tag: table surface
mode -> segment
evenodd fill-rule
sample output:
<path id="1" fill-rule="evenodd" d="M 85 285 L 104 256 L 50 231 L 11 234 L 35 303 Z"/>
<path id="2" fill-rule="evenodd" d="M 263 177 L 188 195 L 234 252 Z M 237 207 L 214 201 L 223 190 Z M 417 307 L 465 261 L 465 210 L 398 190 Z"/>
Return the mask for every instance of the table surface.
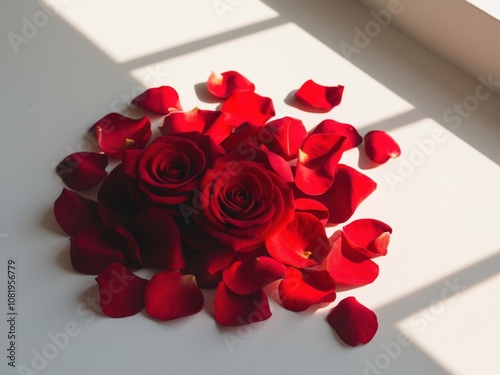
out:
<path id="1" fill-rule="evenodd" d="M 350 374 L 497 374 L 500 304 L 498 296 L 500 285 L 500 165 L 500 97 L 390 26 L 380 26 L 367 9 L 355 1 L 239 0 L 145 1 L 49 0 L 37 2 L 3 2 L 0 6 L 0 108 L 2 133 L 0 139 L 0 282 L 6 291 L 8 259 L 15 259 L 17 284 L 16 369 L 9 367 L 5 352 L 0 361 L 0 373 L 89 374 L 115 373 L 222 374 L 302 374 L 307 373 Z M 343 162 L 355 166 L 379 183 L 377 191 L 361 205 L 353 218 L 374 217 L 394 227 L 388 256 L 377 260 L 381 272 L 374 284 L 339 294 L 338 300 L 352 294 L 378 314 L 379 332 L 368 345 L 352 348 L 342 345 L 324 320 L 331 306 L 298 314 L 271 303 L 273 315 L 268 321 L 236 330 L 218 327 L 208 311 L 165 324 L 148 318 L 144 312 L 126 319 L 109 319 L 87 305 L 98 293 L 94 277 L 75 273 L 69 262 L 69 240 L 56 225 L 51 206 L 63 187 L 53 168 L 68 153 L 88 147 L 85 132 L 99 118 L 112 111 L 126 112 L 130 99 L 145 88 L 168 84 L 178 89 L 184 107 L 216 108 L 199 90 L 212 71 L 239 70 L 256 84 L 257 92 L 273 98 L 278 115 L 300 117 L 309 128 L 326 118 L 354 124 L 362 134 L 374 129 L 385 129 L 400 143 L 403 156 L 375 169 L 367 169 L 356 148 L 343 155 Z M 343 103 L 327 114 L 301 112 L 283 99 L 309 78 L 327 85 L 345 85 Z M 7 297 L 1 293 L 0 347 L 8 349 Z M 67 329 L 74 334 L 57 348 L 52 341 Z M 411 11 L 411 2 L 402 2 L 405 11 Z M 208 304 L 214 293 L 207 293 Z"/>

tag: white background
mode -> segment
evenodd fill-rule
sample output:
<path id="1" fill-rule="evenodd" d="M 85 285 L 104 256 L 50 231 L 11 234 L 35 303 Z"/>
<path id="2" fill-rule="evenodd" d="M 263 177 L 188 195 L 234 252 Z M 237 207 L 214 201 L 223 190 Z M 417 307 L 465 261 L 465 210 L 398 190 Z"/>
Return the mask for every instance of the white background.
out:
<path id="1" fill-rule="evenodd" d="M 7 366 L 7 294 L 0 293 L 0 374 L 126 374 L 149 373 L 186 374 L 425 374 L 499 374 L 496 350 L 499 336 L 500 198 L 500 98 L 479 87 L 483 101 L 474 97 L 479 84 L 391 27 L 377 27 L 368 9 L 354 1 L 207 0 L 177 1 L 145 0 L 141 1 L 53 0 L 51 9 L 38 2 L 3 2 L 0 6 L 0 174 L 0 285 L 7 290 L 7 259 L 15 258 L 17 270 L 17 364 L 33 372 L 18 371 Z M 69 240 L 56 225 L 51 208 L 63 186 L 53 168 L 66 154 L 86 147 L 85 132 L 97 120 L 111 111 L 125 110 L 130 98 L 145 88 L 167 84 L 177 88 L 184 108 L 216 108 L 196 93 L 212 71 L 239 70 L 256 84 L 258 94 L 273 97 L 278 114 L 301 118 L 309 129 L 327 117 L 354 124 L 362 134 L 376 128 L 388 131 L 401 144 L 402 156 L 378 168 L 363 171 L 378 183 L 378 189 L 360 207 L 353 218 L 373 217 L 391 224 L 394 230 L 387 258 L 377 260 L 382 273 L 372 285 L 339 294 L 338 300 L 352 294 L 378 314 L 380 329 L 370 344 L 352 349 L 341 344 L 324 320 L 329 308 L 295 314 L 272 302 L 273 317 L 265 322 L 241 329 L 217 327 L 210 314 L 213 293 L 206 293 L 207 309 L 198 315 L 167 323 L 148 318 L 145 312 L 126 319 L 110 319 L 88 307 L 88 298 L 95 298 L 97 290 L 93 277 L 74 273 L 69 262 Z M 288 94 L 310 78 L 327 85 L 343 84 L 346 88 L 342 104 L 329 114 L 305 113 L 284 103 Z M 39 371 L 33 368 L 33 357 L 51 345 L 50 337 L 64 331 L 69 322 L 79 332 Z M 357 150 L 351 150 L 342 160 L 353 167 L 365 168 Z M 363 48 L 356 47 L 357 28 L 373 33 Z M 397 339 L 403 333 L 411 339 L 411 345 L 401 347 Z M 10 32 L 26 39 L 14 49 Z M 411 2 L 400 2 L 404 12 L 411 12 Z M 347 57 L 346 44 L 359 48 Z M 28 31 L 25 20 L 40 25 Z M 462 116 L 454 112 L 455 105 L 463 105 Z"/>

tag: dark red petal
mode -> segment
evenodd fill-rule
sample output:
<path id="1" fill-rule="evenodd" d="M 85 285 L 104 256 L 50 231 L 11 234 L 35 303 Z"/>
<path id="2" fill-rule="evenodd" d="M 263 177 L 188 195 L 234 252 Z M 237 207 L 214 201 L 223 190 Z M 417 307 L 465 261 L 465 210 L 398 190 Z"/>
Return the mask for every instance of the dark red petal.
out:
<path id="1" fill-rule="evenodd" d="M 258 145 L 262 143 L 267 144 L 272 141 L 272 137 L 268 130 L 264 127 L 251 124 L 247 122 L 236 128 L 221 144 L 221 145 L 228 153 L 235 150 L 244 155 L 249 155 L 250 153 L 247 149 L 249 145 Z"/>
<path id="2" fill-rule="evenodd" d="M 309 213 L 313 215 L 324 225 L 326 225 L 328 221 L 328 210 L 326 206 L 319 202 L 314 199 L 306 198 L 300 198 L 295 200 L 295 206 L 296 212 L 304 212 Z"/>
<path id="3" fill-rule="evenodd" d="M 284 158 L 286 161 L 297 157 L 300 148 L 307 136 L 307 132 L 305 127 L 301 120 L 290 117 L 284 117 L 272 121 L 266 124 L 265 127 L 269 132 L 272 137 L 272 141 L 267 144 L 267 146 L 270 150 Z"/>
<path id="4" fill-rule="evenodd" d="M 214 319 L 220 324 L 226 326 L 240 326 L 265 320 L 271 317 L 272 314 L 270 310 L 268 298 L 263 289 L 253 294 L 241 296 L 233 292 L 221 281 L 217 288 L 214 303 Z"/>
<path id="5" fill-rule="evenodd" d="M 326 266 L 328 271 L 337 284 L 341 284 L 353 286 L 359 286 L 371 283 L 376 279 L 379 273 L 379 268 L 377 264 L 362 255 L 351 249 L 341 235 L 334 242 L 327 258 Z"/>
<path id="6" fill-rule="evenodd" d="M 207 82 L 207 87 L 208 91 L 218 98 L 226 98 L 231 95 L 234 91 L 241 90 L 248 90 L 253 91 L 255 88 L 254 84 L 245 77 L 239 73 L 235 71 L 226 71 L 225 73 L 219 74 L 212 72 Z"/>
<path id="7" fill-rule="evenodd" d="M 266 240 L 266 247 L 271 256 L 281 262 L 296 267 L 301 268 L 313 266 L 327 257 L 330 247 L 323 224 L 314 216 L 308 213 L 302 212 L 296 212 L 293 220 L 289 223 L 279 232 Z"/>
<path id="8" fill-rule="evenodd" d="M 295 94 L 296 98 L 303 103 L 312 107 L 327 111 L 340 104 L 342 97 L 344 86 L 336 86 L 330 87 L 319 85 L 312 80 L 308 80 L 303 84 Z"/>
<path id="9" fill-rule="evenodd" d="M 71 247 L 70 252 L 72 265 L 76 271 L 88 274 L 97 274 L 108 264 L 112 262 L 118 262 L 124 264 L 128 264 L 127 255 L 135 252 L 129 249 L 135 245 L 132 238 L 119 233 L 115 230 L 106 230 L 99 226 L 94 224 L 90 224 L 82 228 L 75 237 L 71 239 Z"/>
<path id="10" fill-rule="evenodd" d="M 252 125 L 263 126 L 267 120 L 274 116 L 275 112 L 273 104 L 270 98 L 260 96 L 252 91 L 235 91 L 223 104 L 221 109 L 225 116 L 226 121 L 230 126 L 237 127 L 246 122 L 250 122 Z"/>
<path id="11" fill-rule="evenodd" d="M 126 225 L 133 235 L 137 242 L 141 256 L 143 267 L 167 269 L 172 270 L 179 270 L 185 267 L 181 244 L 180 232 L 173 218 L 163 208 L 146 208 Z"/>
<path id="12" fill-rule="evenodd" d="M 140 119 L 132 119 L 117 113 L 110 113 L 102 118 L 92 126 L 90 130 L 95 133 L 100 148 L 106 155 L 117 158 L 121 158 L 124 150 L 129 149 L 141 149 L 145 147 L 149 140 L 152 134 L 151 129 L 151 125 L 147 116 Z"/>
<path id="13" fill-rule="evenodd" d="M 373 219 L 360 219 L 354 221 L 343 227 L 344 235 L 344 239 L 347 241 L 351 248 L 369 258 L 386 255 L 392 229 L 390 226 L 380 221 Z"/>
<path id="14" fill-rule="evenodd" d="M 283 264 L 272 258 L 263 256 L 245 261 L 234 261 L 231 266 L 225 269 L 222 273 L 223 280 L 227 287 L 234 292 L 241 295 L 245 295 L 254 294 L 270 283 L 283 277 L 285 272 L 285 267 Z"/>
<path id="15" fill-rule="evenodd" d="M 96 186 L 106 177 L 107 173 L 105 170 L 108 164 L 108 159 L 106 155 L 92 152 L 76 152 L 65 157 L 56 168 L 56 172 L 68 187 L 78 191 L 87 190 Z"/>
<path id="16" fill-rule="evenodd" d="M 376 163 L 381 164 L 386 162 L 392 158 L 397 158 L 401 153 L 400 147 L 396 142 L 389 134 L 384 131 L 378 130 L 374 130 L 376 131 L 371 131 L 365 135 L 364 140 L 364 146 L 367 157 Z"/>
<path id="17" fill-rule="evenodd" d="M 113 262 L 109 264 L 101 270 L 96 279 L 99 286 L 99 300 L 102 311 L 107 315 L 114 318 L 120 318 L 134 315 L 141 311 L 145 306 L 144 299 L 144 292 L 149 280 L 139 277 L 133 273 L 127 268 L 120 263 Z"/>
<path id="18" fill-rule="evenodd" d="M 294 179 L 291 167 L 289 163 L 285 161 L 282 157 L 269 150 L 264 144 L 260 144 L 260 150 L 264 153 L 265 157 L 264 164 L 268 169 L 274 172 L 280 176 L 284 182 L 289 183 L 293 183 Z"/>
<path id="19" fill-rule="evenodd" d="M 110 228 L 121 225 L 137 214 L 139 210 L 134 201 L 129 193 L 128 182 L 124 173 L 123 164 L 120 164 L 114 168 L 103 182 L 98 192 L 98 210 L 104 224 L 105 225 Z"/>
<path id="20" fill-rule="evenodd" d="M 353 297 L 347 297 L 338 303 L 331 311 L 327 317 L 327 322 L 335 331 L 345 344 L 352 346 L 356 346 L 360 344 L 365 344 L 372 340 L 378 329 L 378 321 L 375 313 L 360 303 Z"/>
<path id="21" fill-rule="evenodd" d="M 290 267 L 286 269 L 285 276 L 279 285 L 278 291 L 281 302 L 286 309 L 293 311 L 303 311 L 315 304 L 334 301 L 336 297 L 335 290 L 336 286 L 335 282 L 326 270 L 318 271 L 303 271 Z"/>
<path id="22" fill-rule="evenodd" d="M 75 236 L 81 228 L 89 224 L 96 224 L 100 222 L 97 205 L 97 202 L 83 197 L 76 193 L 65 188 L 64 187 L 61 193 L 54 203 L 54 213 L 56 220 L 63 231 L 71 236 Z"/>
<path id="23" fill-rule="evenodd" d="M 162 115 L 166 115 L 173 111 L 182 110 L 179 99 L 179 96 L 175 89 L 169 86 L 160 86 L 162 87 L 150 88 L 132 100 L 132 104 L 136 105 Z"/>
<path id="24" fill-rule="evenodd" d="M 197 286 L 193 275 L 184 275 L 176 271 L 170 271 L 169 270 L 159 272 L 151 279 L 145 290 L 145 304 L 147 313 L 152 317 L 161 320 L 171 320 L 195 314 L 202 310 L 204 303 L 204 297 L 202 292 Z"/>
<path id="25" fill-rule="evenodd" d="M 349 124 L 341 123 L 330 119 L 326 119 L 316 126 L 309 134 L 333 134 L 340 135 L 346 137 L 345 150 L 347 150 L 355 147 L 362 143 L 362 139 L 361 135 L 357 132 L 356 128 Z"/>
<path id="26" fill-rule="evenodd" d="M 295 182 L 298 188 L 308 195 L 318 195 L 323 194 L 332 186 L 334 179 L 336 167 L 344 151 L 345 137 L 332 134 L 315 134 L 307 137 L 299 151 L 299 158 L 297 164 L 295 176 Z"/>

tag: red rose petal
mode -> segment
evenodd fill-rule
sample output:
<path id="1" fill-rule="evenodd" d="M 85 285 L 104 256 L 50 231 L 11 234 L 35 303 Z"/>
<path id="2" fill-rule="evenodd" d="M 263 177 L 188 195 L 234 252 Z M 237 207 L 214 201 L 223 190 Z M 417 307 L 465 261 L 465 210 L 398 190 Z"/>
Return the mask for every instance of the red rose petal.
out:
<path id="1" fill-rule="evenodd" d="M 252 152 L 247 150 L 248 146 L 253 144 L 258 145 L 262 143 L 267 144 L 272 141 L 272 136 L 265 127 L 259 126 L 246 122 L 235 129 L 221 144 L 221 145 L 228 153 L 235 150 L 244 155 L 248 155 Z"/>
<path id="2" fill-rule="evenodd" d="M 375 313 L 360 303 L 353 297 L 348 297 L 340 301 L 331 311 L 327 317 L 328 324 L 333 328 L 345 344 L 352 346 L 356 346 L 360 344 L 365 344 L 372 340 L 378 329 L 378 321 Z"/>
<path id="3" fill-rule="evenodd" d="M 241 295 L 245 295 L 254 294 L 270 283 L 283 277 L 285 272 L 285 267 L 283 264 L 272 258 L 263 256 L 246 261 L 234 261 L 231 266 L 225 269 L 222 273 L 223 280 L 227 287 L 234 292 Z"/>
<path id="4" fill-rule="evenodd" d="M 284 307 L 289 310 L 298 312 L 303 311 L 315 304 L 329 302 L 333 302 L 336 297 L 335 290 L 336 286 L 335 282 L 326 270 L 318 271 L 303 271 L 290 267 L 286 269 L 285 277 L 282 280 L 279 285 L 278 291 L 280 299 Z"/>
<path id="5" fill-rule="evenodd" d="M 159 272 L 151 279 L 145 290 L 145 304 L 147 313 L 152 317 L 161 320 L 171 320 L 195 314 L 202 310 L 204 303 L 204 295 L 196 284 L 193 275 L 184 275 L 176 271 L 170 271 L 168 270 Z"/>
<path id="6" fill-rule="evenodd" d="M 295 178 L 295 182 L 298 188 L 308 195 L 318 195 L 323 194 L 332 186 L 334 179 L 336 167 L 344 151 L 345 137 L 332 134 L 315 134 L 307 137 L 299 151 L 299 157 L 296 169 Z"/>
<path id="7" fill-rule="evenodd" d="M 267 144 L 267 146 L 270 150 L 284 158 L 286 161 L 297 157 L 300 148 L 307 136 L 307 131 L 301 120 L 290 117 L 284 117 L 272 121 L 266 124 L 265 127 L 269 132 L 272 137 L 272 141 Z"/>
<path id="8" fill-rule="evenodd" d="M 357 131 L 356 128 L 349 124 L 341 123 L 330 119 L 326 119 L 316 126 L 309 134 L 333 134 L 340 135 L 346 137 L 345 150 L 347 150 L 355 147 L 362 143 L 363 138 L 361 136 Z"/>
<path id="9" fill-rule="evenodd" d="M 100 222 L 97 205 L 97 202 L 83 197 L 76 193 L 65 188 L 64 187 L 61 193 L 54 203 L 54 212 L 56 220 L 63 231 L 71 236 L 75 236 L 81 228 L 89 224 L 96 224 Z"/>
<path id="10" fill-rule="evenodd" d="M 334 242 L 327 258 L 326 266 L 328 271 L 337 284 L 341 284 L 353 286 L 359 286 L 371 283 L 376 279 L 379 273 L 379 268 L 377 264 L 353 250 L 349 246 L 344 239 L 340 235 Z"/>
<path id="11" fill-rule="evenodd" d="M 365 135 L 364 140 L 364 146 L 366 154 L 370 160 L 374 161 L 375 163 L 382 164 L 386 162 L 392 158 L 397 158 L 401 153 L 400 147 L 396 142 L 389 134 L 384 131 L 378 130 L 374 130 L 376 131 L 371 131 Z"/>
<path id="12" fill-rule="evenodd" d="M 109 264 L 101 270 L 96 279 L 99 286 L 99 298 L 102 311 L 107 315 L 114 318 L 120 318 L 134 315 L 141 311 L 145 306 L 144 299 L 144 292 L 149 280 L 139 277 L 121 264 L 116 262 Z"/>
<path id="13" fill-rule="evenodd" d="M 303 84 L 295 94 L 296 98 L 303 103 L 312 107 L 327 111 L 340 104 L 342 97 L 344 86 L 336 86 L 330 87 L 319 85 L 312 80 L 308 80 Z"/>
<path id="14" fill-rule="evenodd" d="M 177 270 L 184 268 L 185 264 L 182 251 L 180 233 L 176 223 L 172 217 L 163 208 L 146 208 L 126 225 L 136 240 L 141 255 L 143 267 Z"/>
<path id="15" fill-rule="evenodd" d="M 173 111 L 182 110 L 179 99 L 179 96 L 175 89 L 169 86 L 160 86 L 162 87 L 150 88 L 132 100 L 132 104 L 136 105 L 162 115 L 166 115 Z"/>
<path id="16" fill-rule="evenodd" d="M 305 198 L 300 198 L 295 200 L 295 208 L 296 212 L 304 212 L 309 213 L 313 215 L 324 225 L 326 225 L 328 221 L 328 210 L 326 206 L 319 202 L 313 199 Z"/>
<path id="17" fill-rule="evenodd" d="M 296 212 L 293 220 L 284 227 L 275 235 L 266 240 L 266 248 L 272 257 L 281 262 L 295 267 L 302 268 L 316 265 L 321 261 L 326 258 L 330 249 L 330 245 L 323 224 L 314 216 L 308 213 L 300 212 Z"/>
<path id="18" fill-rule="evenodd" d="M 220 324 L 226 326 L 240 326 L 265 320 L 271 317 L 272 314 L 270 310 L 268 298 L 263 289 L 253 294 L 241 296 L 233 292 L 221 281 L 217 288 L 214 303 L 214 319 Z"/>
<path id="19" fill-rule="evenodd" d="M 253 91 L 255 88 L 254 84 L 245 77 L 239 73 L 235 71 L 229 71 L 219 74 L 212 72 L 207 82 L 207 87 L 208 91 L 218 98 L 226 98 L 231 95 L 234 91 L 241 90 L 248 90 Z"/>
<path id="20" fill-rule="evenodd" d="M 82 228 L 75 237 L 71 239 L 71 246 L 70 250 L 71 260 L 74 269 L 79 272 L 87 274 L 98 274 L 108 263 L 117 262 L 124 264 L 128 264 L 127 255 L 136 253 L 131 248 L 138 246 L 134 243 L 132 235 L 124 235 L 124 232 L 119 233 L 115 230 L 106 230 L 95 224 L 91 224 Z"/>
<path id="21" fill-rule="evenodd" d="M 117 113 L 110 113 L 102 118 L 92 126 L 90 130 L 95 133 L 100 148 L 106 155 L 117 158 L 121 158 L 124 150 L 129 149 L 141 149 L 145 147 L 149 140 L 152 134 L 151 129 L 151 125 L 147 116 L 140 119 L 132 119 Z"/>
<path id="22" fill-rule="evenodd" d="M 360 219 L 354 221 L 343 227 L 344 235 L 344 239 L 347 241 L 351 248 L 357 251 L 367 257 L 370 258 L 386 255 L 392 229 L 390 226 L 380 221 L 373 219 Z"/>
<path id="23" fill-rule="evenodd" d="M 79 191 L 91 189 L 97 185 L 106 177 L 107 173 L 105 170 L 108 164 L 108 159 L 106 155 L 92 152 L 77 152 L 69 155 L 62 160 L 56 168 L 56 172 L 66 185 L 72 189 Z"/>
<path id="24" fill-rule="evenodd" d="M 273 104 L 270 98 L 260 96 L 252 91 L 235 91 L 223 104 L 221 108 L 227 122 L 230 126 L 237 127 L 246 122 L 249 122 L 254 125 L 263 126 L 267 120 L 274 116 L 275 112 Z"/>

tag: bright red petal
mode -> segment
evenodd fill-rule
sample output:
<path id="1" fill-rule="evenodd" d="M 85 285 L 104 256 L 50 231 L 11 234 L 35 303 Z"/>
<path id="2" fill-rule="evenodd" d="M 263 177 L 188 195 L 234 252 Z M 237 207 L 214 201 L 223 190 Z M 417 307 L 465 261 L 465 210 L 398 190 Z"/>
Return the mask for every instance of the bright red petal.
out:
<path id="1" fill-rule="evenodd" d="M 315 304 L 334 301 L 336 297 L 335 290 L 336 286 L 335 282 L 328 273 L 327 271 L 302 271 L 291 267 L 286 269 L 285 277 L 280 283 L 278 290 L 281 302 L 286 309 L 293 311 L 303 311 Z"/>
<path id="2" fill-rule="evenodd" d="M 223 104 L 221 109 L 225 116 L 226 121 L 230 126 L 237 127 L 246 122 L 259 126 L 263 126 L 267 120 L 274 116 L 275 112 L 273 104 L 270 98 L 260 96 L 252 91 L 235 91 Z"/>
<path id="3" fill-rule="evenodd" d="M 269 149 L 282 157 L 286 160 L 290 160 L 297 157 L 300 148 L 307 136 L 307 132 L 304 125 L 301 120 L 290 117 L 284 117 L 272 121 L 266 124 L 265 127 L 269 132 L 272 137 L 272 141 L 266 144 Z"/>
<path id="4" fill-rule="evenodd" d="M 241 90 L 247 90 L 254 91 L 255 87 L 253 83 L 239 73 L 235 71 L 228 71 L 221 74 L 219 74 L 212 72 L 207 82 L 207 87 L 208 91 L 218 98 L 226 98 L 231 95 L 234 91 Z"/>
<path id="5" fill-rule="evenodd" d="M 127 268 L 120 263 L 115 263 L 109 264 L 101 270 L 96 279 L 99 286 L 99 298 L 102 311 L 107 315 L 114 318 L 120 318 L 134 315 L 141 311 L 145 306 L 144 299 L 144 292 L 149 280 L 138 277 Z"/>
<path id="6" fill-rule="evenodd" d="M 344 86 L 338 85 L 340 86 L 329 87 L 320 85 L 311 80 L 308 80 L 303 84 L 295 94 L 296 98 L 303 103 L 312 107 L 327 111 L 340 104 L 342 97 Z"/>
<path id="7" fill-rule="evenodd" d="M 328 221 L 328 210 L 326 206 L 319 202 L 313 199 L 305 198 L 300 198 L 295 200 L 295 206 L 296 212 L 305 212 L 313 215 L 324 225 L 326 225 Z"/>
<path id="8" fill-rule="evenodd" d="M 169 270 L 159 272 L 151 279 L 145 290 L 145 304 L 147 313 L 152 317 L 161 320 L 171 320 L 195 314 L 202 310 L 204 303 L 204 298 L 203 294 L 196 284 L 194 276 L 190 275 L 184 275 L 178 272 Z"/>
<path id="9" fill-rule="evenodd" d="M 149 140 L 152 134 L 151 129 L 151 125 L 147 116 L 140 119 L 132 119 L 117 113 L 110 113 L 101 119 L 92 126 L 90 130 L 94 133 L 98 141 L 99 146 L 106 155 L 117 158 L 121 158 L 124 150 L 129 149 L 141 149 L 145 147 Z"/>
<path id="10" fill-rule="evenodd" d="M 315 134 L 307 137 L 299 151 L 299 158 L 297 164 L 295 176 L 295 182 L 298 188 L 308 195 L 316 196 L 324 193 L 333 185 L 336 167 L 344 151 L 345 137 L 332 134 Z"/>
<path id="11" fill-rule="evenodd" d="M 106 155 L 92 152 L 79 152 L 68 155 L 60 162 L 56 169 L 57 173 L 67 186 L 74 190 L 80 191 L 87 190 L 96 186 L 106 177 L 107 173 L 105 170 L 108 164 L 108 159 Z"/>
<path id="12" fill-rule="evenodd" d="M 266 144 L 272 141 L 272 137 L 268 130 L 264 127 L 251 124 L 247 122 L 236 128 L 221 144 L 221 145 L 228 153 L 235 150 L 244 155 L 248 155 L 252 153 L 248 149 L 247 151 L 248 145 L 259 145 L 262 143 Z"/>
<path id="13" fill-rule="evenodd" d="M 100 222 L 97 205 L 97 202 L 83 197 L 76 193 L 65 188 L 64 187 L 61 193 L 54 203 L 54 212 L 56 220 L 63 231 L 71 236 L 75 236 L 81 228 L 89 224 L 96 224 Z"/>
<path id="14" fill-rule="evenodd" d="M 263 289 L 253 294 L 241 296 L 233 292 L 221 281 L 217 288 L 214 303 L 214 319 L 220 324 L 226 326 L 240 326 L 265 320 L 271 317 L 272 314 L 270 310 L 268 298 Z"/>
<path id="15" fill-rule="evenodd" d="M 326 258 L 330 249 L 330 245 L 323 224 L 314 216 L 308 213 L 300 212 L 296 212 L 293 220 L 282 229 L 275 235 L 266 240 L 266 247 L 270 255 L 277 260 L 281 262 L 295 267 L 302 268 L 308 267 L 316 265 L 321 261 Z"/>
<path id="16" fill-rule="evenodd" d="M 143 267 L 176 270 L 182 269 L 185 265 L 181 245 L 180 233 L 176 223 L 172 217 L 163 208 L 146 208 L 126 225 L 136 240 L 141 255 Z"/>
<path id="17" fill-rule="evenodd" d="M 361 344 L 365 344 L 372 340 L 378 329 L 378 322 L 377 317 L 374 312 L 358 302 L 354 297 L 348 297 L 341 301 L 331 311 L 327 317 L 327 322 L 335 331 L 345 344 L 352 346 L 356 346 Z"/>
<path id="18" fill-rule="evenodd" d="M 373 219 L 360 219 L 354 221 L 343 227 L 345 241 L 346 240 L 351 248 L 369 258 L 373 258 L 379 256 L 383 256 L 387 254 L 387 249 L 392 231 L 390 226 L 380 221 Z"/>
<path id="19" fill-rule="evenodd" d="M 182 110 L 179 99 L 179 96 L 175 89 L 169 86 L 160 86 L 162 87 L 150 88 L 132 100 L 132 104 L 136 105 L 162 115 L 166 115 L 173 111 L 177 111 Z"/>
<path id="20" fill-rule="evenodd" d="M 309 134 L 333 134 L 340 135 L 346 137 L 345 150 L 347 150 L 355 147 L 362 143 L 362 139 L 361 135 L 357 132 L 356 128 L 349 124 L 341 123 L 330 119 L 326 119 L 316 126 Z"/>
<path id="21" fill-rule="evenodd" d="M 265 257 L 259 257 L 245 261 L 236 261 L 222 272 L 222 277 L 224 282 L 229 289 L 238 294 L 243 295 L 254 294 L 270 283 L 283 277 L 285 272 L 285 267 L 283 264 L 272 258 L 263 256 Z"/>
<path id="22" fill-rule="evenodd" d="M 384 131 L 378 130 L 374 130 L 376 131 L 371 131 L 365 135 L 364 140 L 364 146 L 367 157 L 376 163 L 381 164 L 386 162 L 392 158 L 397 158 L 401 153 L 400 147 L 396 142 L 389 134 Z"/>
<path id="23" fill-rule="evenodd" d="M 376 279 L 379 273 L 379 268 L 377 264 L 353 250 L 349 246 L 344 239 L 340 236 L 334 241 L 326 263 L 327 269 L 332 278 L 339 284 L 354 286 L 359 286 L 371 283 Z"/>

